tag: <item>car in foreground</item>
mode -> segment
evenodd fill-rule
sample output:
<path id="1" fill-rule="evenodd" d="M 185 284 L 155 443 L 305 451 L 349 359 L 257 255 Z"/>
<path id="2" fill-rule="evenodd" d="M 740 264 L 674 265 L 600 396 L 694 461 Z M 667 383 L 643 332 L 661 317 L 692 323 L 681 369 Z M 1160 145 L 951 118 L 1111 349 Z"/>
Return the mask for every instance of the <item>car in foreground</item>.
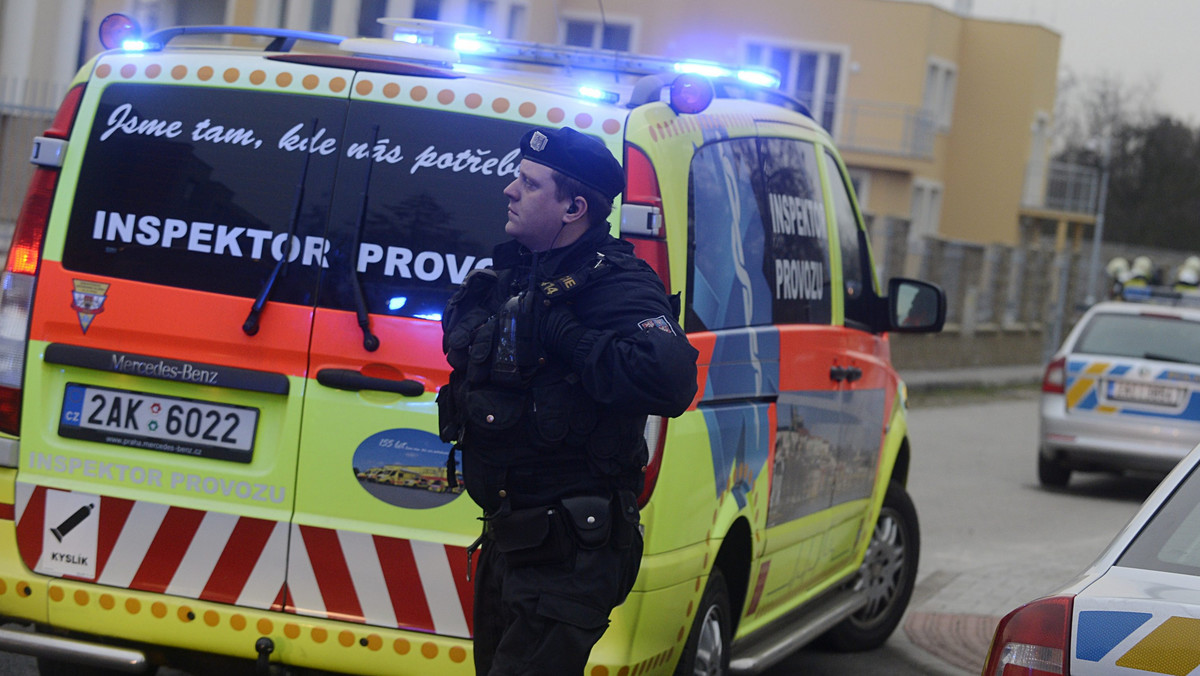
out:
<path id="1" fill-rule="evenodd" d="M 1040 675 L 1086 676 L 1103 675 L 1190 674 L 1200 667 L 1200 467 L 1200 445 L 1174 468 L 1105 551 L 1079 578 L 1056 593 L 1021 606 L 1004 617 L 997 626 L 983 672 L 983 676 Z"/>
<path id="2" fill-rule="evenodd" d="M 1048 364 L 1042 383 L 1038 477 L 1042 486 L 1064 487 L 1074 471 L 1117 471 L 1137 470 L 1167 473 L 1200 439 L 1200 296 L 1191 304 L 1191 294 L 1159 293 L 1147 289 L 1129 290 L 1124 301 L 1100 302 L 1085 313 Z"/>

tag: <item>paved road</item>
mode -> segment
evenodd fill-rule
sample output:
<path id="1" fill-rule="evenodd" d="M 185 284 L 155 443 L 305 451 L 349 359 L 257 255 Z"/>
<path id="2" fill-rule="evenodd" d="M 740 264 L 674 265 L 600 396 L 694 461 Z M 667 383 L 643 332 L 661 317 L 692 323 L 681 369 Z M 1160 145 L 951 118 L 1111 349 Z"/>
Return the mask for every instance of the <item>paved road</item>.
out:
<path id="1" fill-rule="evenodd" d="M 960 676 L 978 673 L 996 620 L 1015 606 L 1055 589 L 1085 567 L 1133 514 L 1158 481 L 1152 478 L 1075 477 L 1065 491 L 1046 491 L 1038 486 L 1035 473 L 1037 399 L 1030 393 L 1017 399 L 963 401 L 944 400 L 915 405 L 909 420 L 914 451 L 909 486 L 921 520 L 923 546 L 916 593 L 903 626 L 882 649 L 866 654 L 844 655 L 804 649 L 770 670 L 767 676 Z M 33 676 L 32 660 L 0 654 L 0 676 Z"/>

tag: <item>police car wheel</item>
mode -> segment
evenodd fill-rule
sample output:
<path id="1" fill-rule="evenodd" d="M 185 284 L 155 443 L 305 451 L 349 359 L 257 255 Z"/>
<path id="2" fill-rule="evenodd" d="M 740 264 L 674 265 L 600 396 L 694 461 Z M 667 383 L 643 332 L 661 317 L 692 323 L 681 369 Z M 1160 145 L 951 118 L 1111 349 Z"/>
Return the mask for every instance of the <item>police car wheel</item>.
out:
<path id="1" fill-rule="evenodd" d="M 1046 487 L 1061 488 L 1066 486 L 1068 482 L 1072 471 L 1071 468 L 1055 460 L 1046 458 L 1040 451 L 1038 454 L 1038 478 L 1041 485 Z"/>
<path id="2" fill-rule="evenodd" d="M 888 486 L 883 504 L 859 572 L 853 583 L 853 589 L 866 596 L 866 605 L 831 629 L 822 638 L 822 643 L 836 650 L 847 652 L 873 649 L 883 644 L 898 625 L 908 605 L 915 583 L 920 545 L 919 529 L 915 507 L 902 485 L 892 481 Z"/>
<path id="3" fill-rule="evenodd" d="M 674 676 L 722 676 L 729 671 L 732 628 L 728 590 L 721 569 L 713 567 L 696 616 Z"/>

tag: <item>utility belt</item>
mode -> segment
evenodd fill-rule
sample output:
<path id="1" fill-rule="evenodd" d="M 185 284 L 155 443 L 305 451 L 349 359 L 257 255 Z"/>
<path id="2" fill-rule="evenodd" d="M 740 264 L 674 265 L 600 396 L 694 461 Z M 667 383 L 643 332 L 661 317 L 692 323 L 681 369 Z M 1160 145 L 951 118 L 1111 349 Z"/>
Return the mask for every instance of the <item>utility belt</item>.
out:
<path id="1" fill-rule="evenodd" d="M 620 550 L 630 548 L 639 534 L 639 512 L 635 495 L 630 491 L 620 490 L 611 495 L 584 495 L 565 498 L 551 505 L 513 510 L 506 499 L 497 511 L 484 517 L 483 534 L 468 551 L 468 571 L 471 571 L 470 558 L 480 544 L 496 547 L 509 567 L 544 566 L 570 564 L 579 550 L 595 550 L 607 547 Z"/>

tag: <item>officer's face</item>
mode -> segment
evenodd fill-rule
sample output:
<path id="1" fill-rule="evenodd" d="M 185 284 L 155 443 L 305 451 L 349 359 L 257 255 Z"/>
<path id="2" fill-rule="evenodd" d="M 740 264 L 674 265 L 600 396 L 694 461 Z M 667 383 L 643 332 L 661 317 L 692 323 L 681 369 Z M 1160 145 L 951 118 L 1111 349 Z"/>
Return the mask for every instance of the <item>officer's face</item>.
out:
<path id="1" fill-rule="evenodd" d="M 544 251 L 563 242 L 556 242 L 561 232 L 567 210 L 573 202 L 569 199 L 559 200 L 556 196 L 556 187 L 553 177 L 553 170 L 543 165 L 523 159 L 519 166 L 519 176 L 503 190 L 509 201 L 505 232 L 532 251 Z"/>

